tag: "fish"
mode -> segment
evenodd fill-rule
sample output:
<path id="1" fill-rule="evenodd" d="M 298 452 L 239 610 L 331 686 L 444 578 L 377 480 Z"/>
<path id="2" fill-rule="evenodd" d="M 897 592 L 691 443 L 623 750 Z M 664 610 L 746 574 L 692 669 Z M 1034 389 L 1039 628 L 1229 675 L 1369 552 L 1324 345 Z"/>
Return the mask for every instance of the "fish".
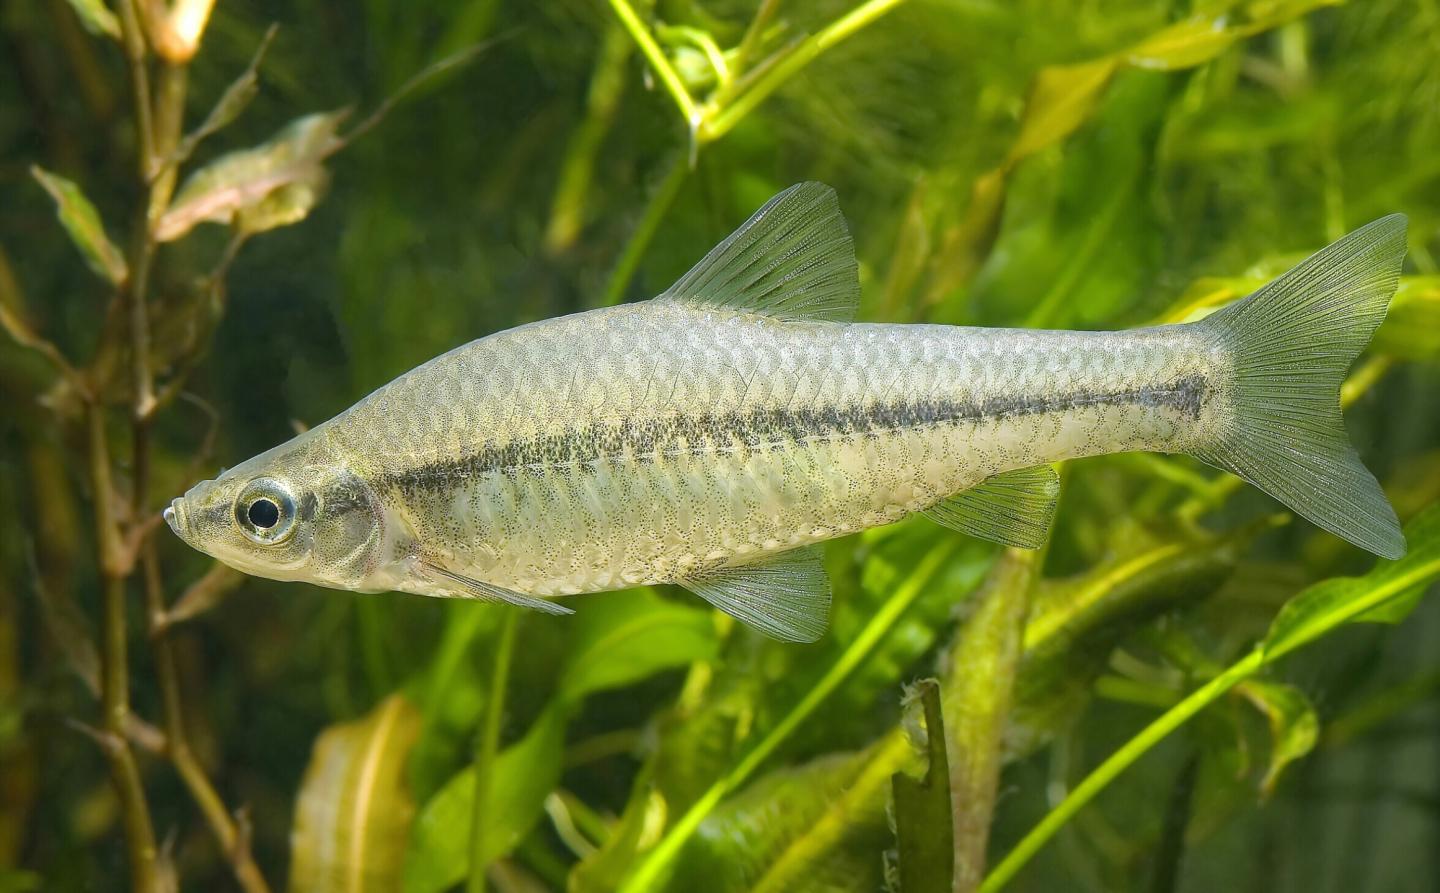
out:
<path id="1" fill-rule="evenodd" d="M 189 545 L 247 574 L 358 592 L 395 592 L 506 603 L 552 613 L 570 613 L 556 598 L 643 585 L 677 584 L 751 627 L 782 641 L 814 642 L 826 629 L 831 595 L 819 544 L 918 513 L 966 535 L 1024 549 L 1044 544 L 1060 490 L 1054 462 L 1133 450 L 1184 454 L 1239 476 L 1325 530 L 1384 558 L 1399 558 L 1407 548 L 1393 508 L 1347 438 L 1338 398 L 1343 375 L 1386 315 L 1406 249 L 1406 218 L 1391 214 L 1348 234 L 1252 294 L 1194 322 L 1118 331 L 1059 331 L 854 321 L 861 286 L 852 238 L 832 188 L 806 181 L 777 194 L 671 287 L 653 299 L 538 321 L 470 341 L 398 377 L 325 423 L 189 489 L 163 512 L 171 529 Z"/>

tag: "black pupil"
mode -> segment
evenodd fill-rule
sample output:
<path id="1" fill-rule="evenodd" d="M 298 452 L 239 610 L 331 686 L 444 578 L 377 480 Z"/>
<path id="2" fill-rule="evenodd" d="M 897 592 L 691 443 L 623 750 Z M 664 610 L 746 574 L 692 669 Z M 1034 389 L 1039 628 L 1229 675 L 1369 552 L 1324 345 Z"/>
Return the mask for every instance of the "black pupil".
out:
<path id="1" fill-rule="evenodd" d="M 250 504 L 247 514 L 249 521 L 258 528 L 267 529 L 273 528 L 278 522 L 280 513 L 277 504 L 269 499 L 261 498 Z"/>

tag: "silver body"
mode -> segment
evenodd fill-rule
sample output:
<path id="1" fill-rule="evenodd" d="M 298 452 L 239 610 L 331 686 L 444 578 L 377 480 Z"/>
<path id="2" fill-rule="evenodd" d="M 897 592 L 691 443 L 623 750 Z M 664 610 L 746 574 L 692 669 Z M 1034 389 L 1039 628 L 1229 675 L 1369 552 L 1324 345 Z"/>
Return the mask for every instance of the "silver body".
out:
<path id="1" fill-rule="evenodd" d="M 388 384 L 305 438 L 323 438 L 332 454 L 361 477 L 439 563 L 467 576 L 522 593 L 556 595 L 671 581 L 900 519 L 1000 472 L 1072 457 L 1125 450 L 1179 451 L 1205 425 L 1214 350 L 1183 327 L 1100 333 L 786 321 L 671 302 L 648 302 L 549 320 L 493 335 L 447 353 Z"/>

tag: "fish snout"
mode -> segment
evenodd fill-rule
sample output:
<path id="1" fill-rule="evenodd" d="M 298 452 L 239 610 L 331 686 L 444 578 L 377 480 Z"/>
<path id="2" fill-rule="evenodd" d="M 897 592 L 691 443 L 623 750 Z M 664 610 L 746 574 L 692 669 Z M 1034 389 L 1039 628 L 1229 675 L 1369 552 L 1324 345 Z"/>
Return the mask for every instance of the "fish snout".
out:
<path id="1" fill-rule="evenodd" d="M 183 540 L 187 539 L 185 531 L 187 522 L 183 497 L 176 497 L 163 512 L 164 519 L 172 531 Z"/>

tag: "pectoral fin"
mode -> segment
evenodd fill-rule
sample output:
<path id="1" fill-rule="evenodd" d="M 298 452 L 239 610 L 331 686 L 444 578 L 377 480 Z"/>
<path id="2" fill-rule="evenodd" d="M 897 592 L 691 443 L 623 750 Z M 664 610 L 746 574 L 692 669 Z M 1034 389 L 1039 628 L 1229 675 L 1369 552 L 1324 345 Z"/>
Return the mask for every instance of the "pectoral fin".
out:
<path id="1" fill-rule="evenodd" d="M 1008 472 L 990 477 L 977 486 L 941 501 L 923 512 L 932 520 L 970 536 L 1020 548 L 1037 548 L 1045 542 L 1054 516 L 1059 490 L 1058 476 L 1051 466 L 1043 465 Z"/>
<path id="2" fill-rule="evenodd" d="M 776 639 L 797 642 L 812 642 L 821 637 L 827 626 L 831 593 L 829 581 L 822 566 L 820 550 L 814 546 L 790 551 L 760 563 L 722 569 L 680 581 L 681 585 L 729 615 Z"/>
<path id="3" fill-rule="evenodd" d="M 418 563 L 419 570 L 430 579 L 436 578 L 460 588 L 459 597 L 491 602 L 497 602 L 535 610 L 552 615 L 572 615 L 572 610 L 550 600 L 530 596 L 484 582 L 450 571 L 432 563 L 423 560 Z"/>

